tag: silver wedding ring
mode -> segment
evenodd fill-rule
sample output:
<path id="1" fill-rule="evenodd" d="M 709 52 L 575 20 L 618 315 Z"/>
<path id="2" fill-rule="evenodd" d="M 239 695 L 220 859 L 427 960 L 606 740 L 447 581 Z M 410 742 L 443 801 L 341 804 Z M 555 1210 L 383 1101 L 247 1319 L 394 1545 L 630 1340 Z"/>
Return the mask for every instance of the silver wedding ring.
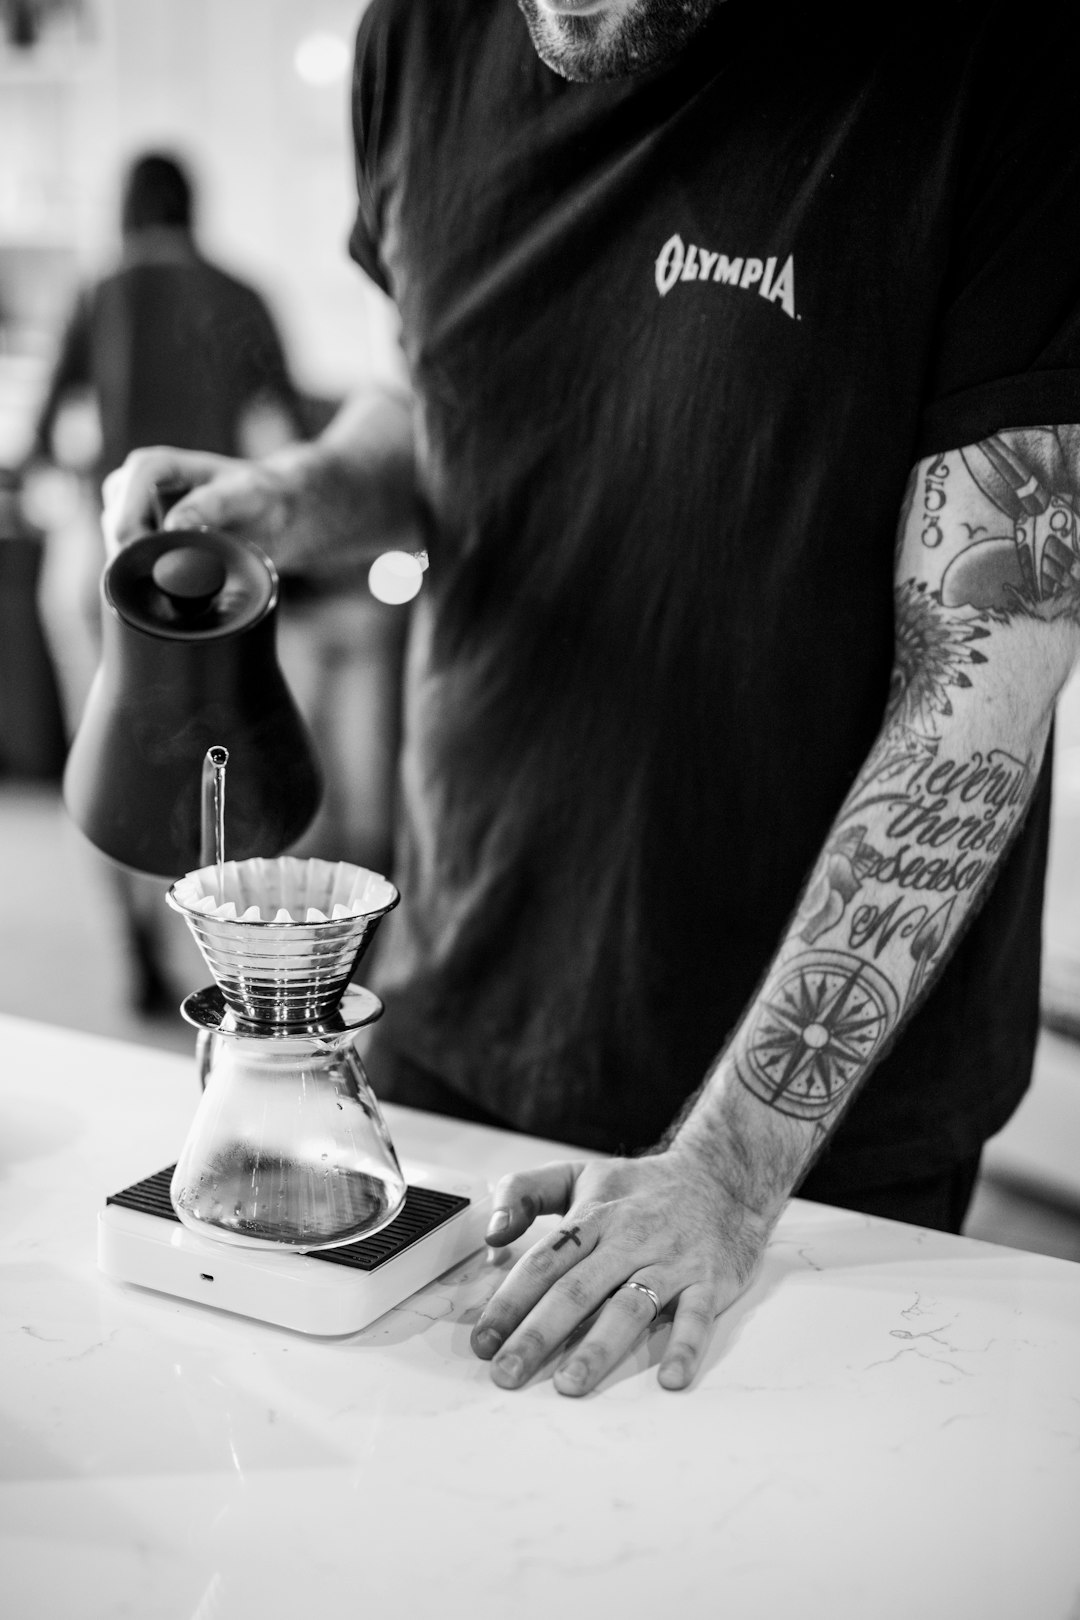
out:
<path id="1" fill-rule="evenodd" d="M 620 1287 L 633 1289 L 647 1296 L 654 1306 L 653 1322 L 659 1314 L 662 1308 L 660 1297 L 653 1289 L 642 1283 L 632 1280 L 628 1280 Z"/>

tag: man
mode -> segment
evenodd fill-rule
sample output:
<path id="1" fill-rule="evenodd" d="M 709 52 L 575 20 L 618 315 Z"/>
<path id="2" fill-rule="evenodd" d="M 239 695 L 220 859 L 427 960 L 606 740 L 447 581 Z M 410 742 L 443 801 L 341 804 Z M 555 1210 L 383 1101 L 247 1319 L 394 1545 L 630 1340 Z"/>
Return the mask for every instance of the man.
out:
<path id="1" fill-rule="evenodd" d="M 355 94 L 359 208 L 352 252 L 398 303 L 416 404 L 356 404 L 320 444 L 252 468 L 159 455 L 131 465 L 109 494 L 120 540 L 136 527 L 154 479 L 181 469 L 192 490 L 181 516 L 260 531 L 280 556 L 384 540 L 420 502 L 432 561 L 413 631 L 403 772 L 402 916 L 378 984 L 388 1008 L 371 1064 L 384 1093 L 622 1153 L 511 1178 L 497 1190 L 490 1241 L 514 1241 L 541 1211 L 567 1217 L 516 1264 L 477 1322 L 472 1343 L 504 1387 L 518 1386 L 597 1309 L 599 1314 L 553 1375 L 565 1395 L 590 1391 L 662 1308 L 675 1313 L 658 1378 L 684 1388 L 700 1364 L 714 1317 L 745 1288 L 790 1193 L 958 1229 L 986 1137 L 1001 1126 L 1027 1084 L 1035 1035 L 1052 704 L 1078 652 L 1080 449 L 1078 156 L 1062 31 L 994 4 L 953 3 L 851 25 L 848 10 L 733 0 L 520 0 L 525 24 L 507 0 L 376 0 L 360 29 Z"/>
<path id="2" fill-rule="evenodd" d="M 90 389 L 99 413 L 102 439 L 98 462 L 101 478 L 120 466 L 132 448 L 163 442 L 230 455 L 291 440 L 300 432 L 299 406 L 276 325 L 260 293 L 205 258 L 195 237 L 193 185 L 183 164 L 165 152 L 146 152 L 132 162 L 125 178 L 121 208 L 122 253 L 118 265 L 79 295 L 65 332 L 36 428 L 33 455 L 48 460 L 56 419 L 71 393 Z"/>

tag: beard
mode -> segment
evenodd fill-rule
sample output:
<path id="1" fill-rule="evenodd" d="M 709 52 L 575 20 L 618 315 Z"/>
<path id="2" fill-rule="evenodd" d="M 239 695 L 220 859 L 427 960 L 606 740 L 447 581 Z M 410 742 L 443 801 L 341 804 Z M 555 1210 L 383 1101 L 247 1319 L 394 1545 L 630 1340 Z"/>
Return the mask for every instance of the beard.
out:
<path id="1" fill-rule="evenodd" d="M 665 65 L 680 54 L 722 0 L 633 0 L 628 9 L 615 16 L 602 13 L 590 15 L 554 14 L 540 7 L 538 0 L 518 0 L 535 50 L 547 66 L 565 79 L 588 83 L 633 76 Z"/>

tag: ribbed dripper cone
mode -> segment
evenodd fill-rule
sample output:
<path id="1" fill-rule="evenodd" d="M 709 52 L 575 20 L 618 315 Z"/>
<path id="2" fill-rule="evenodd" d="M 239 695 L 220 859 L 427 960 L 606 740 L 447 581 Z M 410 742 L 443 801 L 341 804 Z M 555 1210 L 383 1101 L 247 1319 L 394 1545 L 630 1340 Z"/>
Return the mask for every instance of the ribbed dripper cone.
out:
<path id="1" fill-rule="evenodd" d="M 331 1017 L 382 917 L 398 903 L 398 891 L 385 877 L 350 863 L 283 857 L 275 859 L 256 858 L 198 869 L 171 885 L 167 902 L 183 915 L 230 1009 L 248 1023 L 277 1026 L 303 1026 Z"/>

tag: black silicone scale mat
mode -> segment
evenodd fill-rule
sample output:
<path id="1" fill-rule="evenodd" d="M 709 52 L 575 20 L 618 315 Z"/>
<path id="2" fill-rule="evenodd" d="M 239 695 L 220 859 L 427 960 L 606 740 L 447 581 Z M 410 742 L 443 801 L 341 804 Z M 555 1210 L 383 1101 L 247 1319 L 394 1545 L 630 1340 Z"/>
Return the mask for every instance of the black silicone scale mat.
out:
<path id="1" fill-rule="evenodd" d="M 338 1248 L 312 1252 L 304 1257 L 342 1265 L 367 1272 L 373 1272 L 435 1230 L 471 1202 L 466 1197 L 432 1189 L 408 1186 L 403 1210 L 390 1224 L 372 1236 Z M 106 1203 L 179 1222 L 168 1193 L 175 1166 L 170 1166 L 107 1198 Z"/>

